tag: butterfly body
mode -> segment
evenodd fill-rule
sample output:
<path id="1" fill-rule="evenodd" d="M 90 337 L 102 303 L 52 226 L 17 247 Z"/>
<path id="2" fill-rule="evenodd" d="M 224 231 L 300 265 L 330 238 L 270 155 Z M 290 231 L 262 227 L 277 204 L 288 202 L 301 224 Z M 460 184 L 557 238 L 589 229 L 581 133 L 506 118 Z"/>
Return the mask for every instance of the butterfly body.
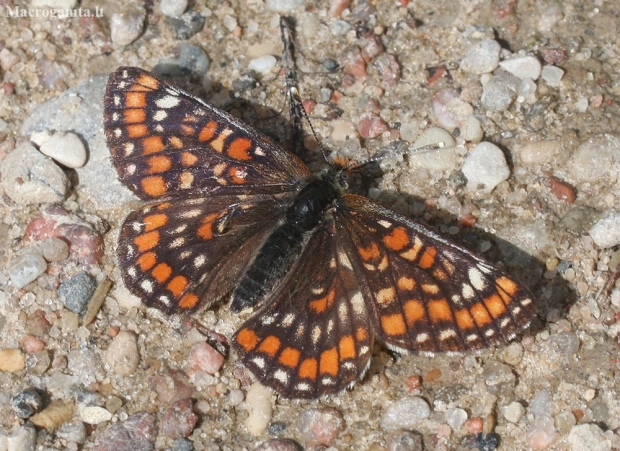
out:
<path id="1" fill-rule="evenodd" d="M 530 322 L 536 311 L 533 298 L 527 287 L 473 253 L 412 220 L 366 198 L 346 192 L 342 168 L 333 168 L 315 176 L 296 156 L 232 116 L 139 68 L 121 67 L 110 76 L 104 104 L 106 136 L 120 180 L 148 204 L 131 213 L 122 225 L 117 252 L 124 282 L 148 306 L 170 313 L 191 313 L 232 296 L 231 311 L 255 308 L 231 340 L 243 363 L 264 383 L 286 397 L 312 399 L 341 391 L 361 378 L 368 368 L 375 339 L 400 352 L 472 351 L 509 340 Z"/>

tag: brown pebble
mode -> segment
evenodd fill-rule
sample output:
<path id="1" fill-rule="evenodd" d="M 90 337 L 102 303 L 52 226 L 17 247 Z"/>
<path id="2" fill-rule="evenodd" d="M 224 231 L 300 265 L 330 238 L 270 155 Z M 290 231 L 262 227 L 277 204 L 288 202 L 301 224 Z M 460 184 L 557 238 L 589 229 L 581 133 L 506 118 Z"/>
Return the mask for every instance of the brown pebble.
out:
<path id="1" fill-rule="evenodd" d="M 576 199 L 576 195 L 573 187 L 567 183 L 559 179 L 552 175 L 548 172 L 545 172 L 546 180 L 546 184 L 549 188 L 551 192 L 554 196 L 560 200 L 564 200 L 569 204 L 573 204 Z"/>
<path id="2" fill-rule="evenodd" d="M 25 334 L 20 341 L 20 346 L 25 353 L 32 354 L 42 351 L 45 347 L 45 343 L 36 337 L 29 334 Z"/>
<path id="3" fill-rule="evenodd" d="M 191 347 L 188 359 L 188 370 L 187 372 L 190 376 L 198 371 L 202 371 L 212 375 L 218 372 L 224 362 L 224 357 L 215 349 L 204 341 L 203 343 L 196 343 Z"/>
<path id="4" fill-rule="evenodd" d="M 340 16 L 345 9 L 349 7 L 351 0 L 331 0 L 330 3 L 329 11 L 328 13 L 330 17 L 340 17 Z"/>
<path id="5" fill-rule="evenodd" d="M 75 407 L 73 401 L 55 400 L 50 403 L 48 407 L 34 416 L 30 417 L 30 421 L 37 426 L 45 429 L 48 431 L 52 431 L 73 417 L 74 409 Z"/>
<path id="6" fill-rule="evenodd" d="M 11 373 L 15 373 L 24 369 L 26 365 L 26 360 L 24 355 L 19 349 L 13 348 L 0 350 L 0 371 Z"/>
<path id="7" fill-rule="evenodd" d="M 460 219 L 460 223 L 465 227 L 471 227 L 475 225 L 477 221 L 477 218 L 471 214 L 467 214 Z"/>
<path id="8" fill-rule="evenodd" d="M 464 423 L 464 427 L 468 434 L 475 434 L 480 433 L 483 429 L 484 425 L 484 421 L 479 417 L 474 417 L 469 419 Z"/>
<path id="9" fill-rule="evenodd" d="M 422 383 L 422 379 L 421 376 L 417 375 L 413 375 L 408 377 L 406 381 L 407 391 L 410 392 L 420 387 Z"/>
<path id="10" fill-rule="evenodd" d="M 340 60 L 345 73 L 351 75 L 358 80 L 362 80 L 367 76 L 366 67 L 366 63 L 363 58 L 360 48 L 356 46 L 350 46 L 343 51 Z"/>
<path id="11" fill-rule="evenodd" d="M 576 409 L 572 411 L 572 412 L 578 423 L 583 418 L 585 414 L 584 413 L 581 409 Z"/>
<path id="12" fill-rule="evenodd" d="M 193 404 L 192 399 L 183 399 L 171 404 L 164 414 L 161 423 L 161 429 L 163 434 L 170 439 L 175 439 L 189 436 L 192 432 L 199 418 L 192 410 Z"/>
<path id="13" fill-rule="evenodd" d="M 428 372 L 424 378 L 425 382 L 432 382 L 441 378 L 442 377 L 442 373 L 440 369 L 435 368 Z"/>
<path id="14" fill-rule="evenodd" d="M 341 413 L 337 410 L 332 408 L 311 408 L 302 412 L 298 424 L 298 429 L 305 438 L 307 445 L 313 446 L 318 445 L 323 445 L 327 446 L 331 445 L 338 435 L 345 427 L 345 423 Z"/>

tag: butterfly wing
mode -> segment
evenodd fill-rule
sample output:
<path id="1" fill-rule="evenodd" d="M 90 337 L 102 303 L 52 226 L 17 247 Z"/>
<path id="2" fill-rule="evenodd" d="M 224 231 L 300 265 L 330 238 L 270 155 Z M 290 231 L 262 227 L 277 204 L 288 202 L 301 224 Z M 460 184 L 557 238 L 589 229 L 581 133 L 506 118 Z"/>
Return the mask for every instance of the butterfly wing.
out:
<path id="1" fill-rule="evenodd" d="M 371 357 L 373 337 L 370 329 L 369 316 L 359 288 L 356 274 L 338 239 L 329 225 L 323 225 L 316 229 L 293 267 L 265 307 L 246 322 L 233 337 L 233 344 L 239 353 L 244 364 L 265 384 L 272 387 L 284 397 L 314 399 L 320 396 L 341 391 L 361 377 L 367 368 Z"/>
<path id="2" fill-rule="evenodd" d="M 535 313 L 534 297 L 525 286 L 466 249 L 447 240 L 419 224 L 366 198 L 353 195 L 344 195 L 338 202 L 335 215 L 337 230 L 359 280 L 376 336 L 392 348 L 403 351 L 463 351 L 483 348 L 509 339 L 529 324 Z"/>
<path id="3" fill-rule="evenodd" d="M 133 67 L 121 67 L 110 75 L 104 101 L 104 121 L 106 136 L 120 180 L 143 200 L 186 196 L 200 191 L 203 195 L 260 194 L 280 193 L 295 190 L 301 181 L 311 173 L 298 158 L 238 119 L 141 69 Z"/>

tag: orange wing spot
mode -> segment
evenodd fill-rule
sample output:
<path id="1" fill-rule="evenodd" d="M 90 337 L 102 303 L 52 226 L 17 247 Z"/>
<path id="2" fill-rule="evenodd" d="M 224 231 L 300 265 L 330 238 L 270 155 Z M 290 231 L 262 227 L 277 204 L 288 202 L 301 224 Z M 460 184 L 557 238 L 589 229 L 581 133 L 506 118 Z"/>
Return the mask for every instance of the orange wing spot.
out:
<path id="1" fill-rule="evenodd" d="M 366 340 L 368 337 L 367 329 L 363 327 L 358 327 L 356 331 L 356 337 L 357 341 L 361 342 Z"/>
<path id="2" fill-rule="evenodd" d="M 381 320 L 382 328 L 386 334 L 391 336 L 402 335 L 406 333 L 406 327 L 404 319 L 401 313 L 396 313 L 398 314 L 386 315 L 381 316 Z"/>
<path id="3" fill-rule="evenodd" d="M 363 260 L 365 261 L 369 261 L 378 258 L 381 254 L 379 249 L 376 243 L 372 242 L 369 248 L 358 247 L 358 252 Z"/>
<path id="4" fill-rule="evenodd" d="M 188 279 L 185 277 L 180 275 L 175 277 L 168 283 L 167 288 L 176 298 L 179 298 L 186 288 L 188 284 Z"/>
<path id="5" fill-rule="evenodd" d="M 155 173 L 160 173 L 168 171 L 172 167 L 172 163 L 169 157 L 163 156 L 157 156 L 148 158 L 147 163 L 149 166 L 148 173 L 154 174 Z"/>
<path id="6" fill-rule="evenodd" d="M 203 127 L 198 137 L 199 141 L 203 142 L 209 140 L 214 136 L 217 131 L 218 127 L 218 123 L 214 121 L 210 121 Z"/>
<path id="7" fill-rule="evenodd" d="M 506 309 L 505 305 L 501 298 L 498 294 L 494 294 L 485 299 L 484 302 L 492 316 L 497 318 L 498 317 L 505 313 Z"/>
<path id="8" fill-rule="evenodd" d="M 444 299 L 438 299 L 440 300 L 435 300 L 428 303 L 428 310 L 431 321 L 435 323 L 442 321 L 453 321 L 452 311 L 448 302 Z"/>
<path id="9" fill-rule="evenodd" d="M 427 269 L 432 267 L 435 261 L 437 251 L 435 247 L 429 246 L 424 252 L 419 261 L 419 266 L 423 269 Z"/>
<path id="10" fill-rule="evenodd" d="M 299 350 L 291 347 L 286 347 L 282 352 L 279 358 L 279 363 L 288 367 L 292 368 L 296 368 L 299 361 L 300 355 L 301 354 Z"/>
<path id="11" fill-rule="evenodd" d="M 169 278 L 172 273 L 172 268 L 168 264 L 164 263 L 160 263 L 153 269 L 151 273 L 158 283 L 162 284 Z"/>
<path id="12" fill-rule="evenodd" d="M 320 374 L 330 374 L 333 376 L 337 376 L 339 371 L 338 352 L 336 348 L 332 348 L 323 352 L 320 358 L 320 365 L 319 370 Z"/>
<path id="13" fill-rule="evenodd" d="M 423 303 L 415 298 L 404 303 L 403 308 L 405 315 L 407 323 L 410 326 L 416 322 L 425 319 L 425 311 Z"/>
<path id="14" fill-rule="evenodd" d="M 195 165 L 198 160 L 197 156 L 190 152 L 183 152 L 181 156 L 181 163 L 185 166 L 191 166 Z"/>
<path id="15" fill-rule="evenodd" d="M 228 174 L 232 182 L 236 184 L 241 184 L 245 183 L 245 181 L 244 177 L 240 177 L 240 175 L 245 175 L 245 171 L 242 170 L 236 167 L 232 167 L 228 169 Z"/>
<path id="16" fill-rule="evenodd" d="M 146 111 L 141 108 L 129 108 L 124 110 L 124 120 L 125 124 L 137 123 L 141 123 L 145 122 L 146 118 Z"/>
<path id="17" fill-rule="evenodd" d="M 192 127 L 185 124 L 181 124 L 180 127 L 184 134 L 186 135 L 193 136 L 195 133 L 195 129 Z"/>
<path id="18" fill-rule="evenodd" d="M 145 108 L 147 104 L 146 100 L 146 96 L 145 92 L 127 92 L 125 98 L 125 105 L 124 103 L 125 108 Z"/>
<path id="19" fill-rule="evenodd" d="M 517 291 L 517 284 L 512 280 L 507 277 L 503 276 L 496 279 L 496 285 L 509 295 L 511 297 L 515 295 Z"/>
<path id="20" fill-rule="evenodd" d="M 155 208 L 160 211 L 164 210 L 170 207 L 171 205 L 171 203 L 169 202 L 165 202 L 160 204 Z"/>
<path id="21" fill-rule="evenodd" d="M 339 346 L 339 352 L 341 361 L 348 359 L 353 359 L 357 356 L 354 339 L 352 335 L 346 335 L 340 339 Z"/>
<path id="22" fill-rule="evenodd" d="M 153 77 L 145 74 L 143 74 L 138 77 L 136 81 L 141 85 L 145 87 L 147 87 L 153 90 L 157 90 L 159 88 L 159 84 L 157 80 Z M 135 88 L 135 84 L 132 88 L 133 89 Z"/>
<path id="23" fill-rule="evenodd" d="M 433 273 L 434 278 L 441 281 L 446 281 L 447 279 L 447 274 L 442 270 L 438 268 Z"/>
<path id="24" fill-rule="evenodd" d="M 236 339 L 237 343 L 247 352 L 251 351 L 258 345 L 259 338 L 255 332 L 249 329 L 245 328 L 237 332 Z"/>
<path id="25" fill-rule="evenodd" d="M 471 313 L 474 320 L 478 326 L 484 326 L 490 323 L 492 319 L 489 315 L 485 307 L 482 303 L 477 303 L 470 309 L 470 313 Z"/>
<path id="26" fill-rule="evenodd" d="M 158 228 L 163 226 L 167 223 L 169 218 L 167 214 L 159 213 L 157 214 L 153 214 L 145 217 L 144 219 L 145 231 L 150 231 Z"/>
<path id="27" fill-rule="evenodd" d="M 243 160 L 245 161 L 253 159 L 248 153 L 252 146 L 252 142 L 249 138 L 240 137 L 233 140 L 230 144 L 227 151 L 228 156 L 237 160 Z"/>
<path id="28" fill-rule="evenodd" d="M 143 253 L 153 248 L 158 244 L 160 239 L 160 235 L 158 231 L 153 231 L 151 232 L 145 233 L 138 236 L 134 239 L 134 244 L 137 246 L 140 253 Z"/>
<path id="29" fill-rule="evenodd" d="M 156 254 L 153 252 L 148 252 L 138 257 L 137 262 L 140 267 L 141 271 L 145 272 L 152 268 L 157 262 Z"/>
<path id="30" fill-rule="evenodd" d="M 312 380 L 316 380 L 317 374 L 317 360 L 314 358 L 308 358 L 301 363 L 298 373 L 299 377 Z"/>
<path id="31" fill-rule="evenodd" d="M 142 179 L 141 184 L 143 189 L 146 193 L 152 197 L 156 197 L 166 193 L 167 190 L 164 179 L 160 176 L 153 176 Z"/>
<path id="32" fill-rule="evenodd" d="M 136 124 L 134 125 L 129 125 L 126 127 L 127 133 L 130 138 L 139 138 L 147 135 L 148 134 L 148 130 L 146 125 L 144 124 Z"/>
<path id="33" fill-rule="evenodd" d="M 232 130 L 225 128 L 226 129 L 222 130 L 214 140 L 210 142 L 211 147 L 216 151 L 219 153 L 222 153 L 224 149 L 224 143 L 227 137 L 231 135 L 232 134 Z"/>
<path id="34" fill-rule="evenodd" d="M 182 297 L 179 303 L 179 306 L 184 309 L 188 309 L 192 308 L 196 306 L 199 300 L 199 299 L 196 295 L 192 293 L 188 293 Z"/>
<path id="35" fill-rule="evenodd" d="M 143 150 L 143 155 L 146 155 L 160 152 L 165 149 L 165 145 L 161 136 L 150 136 L 142 140 Z"/>
<path id="36" fill-rule="evenodd" d="M 272 335 L 265 338 L 262 342 L 258 350 L 264 352 L 273 358 L 280 348 L 281 341 L 275 336 Z"/>
<path id="37" fill-rule="evenodd" d="M 397 283 L 398 285 L 399 290 L 408 291 L 412 291 L 416 288 L 416 283 L 414 279 L 403 276 L 401 277 L 400 277 Z"/>
<path id="38" fill-rule="evenodd" d="M 197 235 L 201 238 L 205 240 L 209 240 L 213 238 L 213 222 L 218 218 L 218 214 L 212 214 L 205 217 L 202 221 L 202 226 L 198 230 Z"/>
<path id="39" fill-rule="evenodd" d="M 395 251 L 399 251 L 403 249 L 409 242 L 409 235 L 404 227 L 396 227 L 391 233 L 383 238 L 383 242 L 390 250 Z"/>
<path id="40" fill-rule="evenodd" d="M 325 310 L 331 306 L 334 300 L 335 296 L 335 290 L 331 289 L 325 297 L 314 300 L 309 303 L 311 309 L 317 313 L 321 313 L 325 312 Z"/>
<path id="41" fill-rule="evenodd" d="M 473 319 L 469 311 L 465 307 L 455 313 L 457 324 L 460 330 L 468 330 L 474 328 L 475 324 Z"/>
<path id="42" fill-rule="evenodd" d="M 181 139 L 175 136 L 173 136 L 168 138 L 169 143 L 174 147 L 179 149 L 184 147 L 183 143 Z"/>

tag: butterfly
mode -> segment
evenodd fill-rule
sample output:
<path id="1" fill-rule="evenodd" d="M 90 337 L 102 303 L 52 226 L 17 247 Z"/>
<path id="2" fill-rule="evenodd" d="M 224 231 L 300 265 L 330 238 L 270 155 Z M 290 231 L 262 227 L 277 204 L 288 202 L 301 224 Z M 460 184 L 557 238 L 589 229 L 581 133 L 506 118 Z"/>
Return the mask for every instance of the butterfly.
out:
<path id="1" fill-rule="evenodd" d="M 137 67 L 121 67 L 110 75 L 105 96 L 104 111 L 105 134 L 120 181 L 147 204 L 128 215 L 121 228 L 117 252 L 125 285 L 147 305 L 169 314 L 190 313 L 230 298 L 231 312 L 255 311 L 231 339 L 242 362 L 259 380 L 285 397 L 312 399 L 339 392 L 360 380 L 368 369 L 375 339 L 399 352 L 470 351 L 507 341 L 529 324 L 536 311 L 533 296 L 524 285 L 466 249 L 446 239 L 431 230 L 363 196 L 346 192 L 346 167 L 338 164 L 314 175 L 299 158 L 237 118 Z"/>

